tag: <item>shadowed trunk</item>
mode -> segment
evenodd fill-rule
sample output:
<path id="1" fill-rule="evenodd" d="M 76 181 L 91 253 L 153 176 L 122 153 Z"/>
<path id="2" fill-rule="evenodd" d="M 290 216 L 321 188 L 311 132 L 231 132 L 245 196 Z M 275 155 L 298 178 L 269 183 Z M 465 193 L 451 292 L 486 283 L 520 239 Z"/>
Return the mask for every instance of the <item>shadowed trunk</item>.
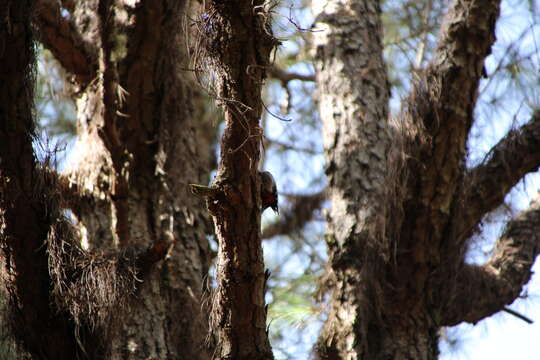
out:
<path id="1" fill-rule="evenodd" d="M 30 4 L 10 2 L 2 10 L 3 19 L 13 17 L 18 43 L 10 43 L 11 30 L 8 25 L 0 35 L 6 37 L 10 56 L 3 55 L 5 74 L 1 87 L 4 94 L 1 105 L 19 103 L 10 110 L 2 108 L 2 120 L 2 195 L 3 221 L 3 233 L 9 272 L 14 279 L 7 282 L 12 296 L 12 317 L 27 330 L 14 335 L 35 358 L 76 358 L 84 354 L 90 358 L 131 359 L 209 359 L 204 343 L 208 320 L 201 313 L 203 283 L 210 261 L 206 236 L 209 220 L 199 202 L 188 193 L 188 182 L 208 182 L 211 147 L 208 136 L 197 137 L 195 114 L 191 100 L 194 96 L 190 77 L 180 69 L 186 64 L 184 23 L 189 6 L 186 2 L 141 3 L 100 1 L 78 2 L 66 17 L 56 3 L 38 3 L 36 21 L 45 45 L 73 75 L 73 89 L 76 93 L 78 138 L 67 176 L 58 176 L 52 171 L 37 171 L 32 149 L 31 89 L 32 43 L 29 28 Z M 62 208 L 70 209 L 76 217 L 75 231 L 62 218 Z M 21 84 L 14 93 L 2 84 Z M 76 49 L 84 53 L 85 57 L 70 57 Z M 12 171 L 19 180 L 11 181 Z M 26 309 L 17 313 L 13 306 Z M 32 183 L 43 178 L 41 186 Z"/>
<path id="2" fill-rule="evenodd" d="M 3 275 L 9 298 L 7 324 L 18 342 L 37 359 L 72 359 L 83 354 L 74 336 L 75 326 L 67 312 L 51 307 L 53 300 L 51 293 L 53 285 L 48 269 L 46 250 L 50 227 L 55 221 L 55 209 L 46 209 L 52 192 L 43 190 L 51 183 L 40 175 L 32 147 L 34 128 L 32 115 L 33 105 L 34 42 L 29 22 L 32 12 L 33 1 L 4 1 L 0 6 L 0 45 L 0 130 L 0 231 L 5 269 Z M 88 332 L 87 327 L 82 327 L 79 334 L 84 337 Z M 89 349 L 90 354 L 98 351 L 95 346 Z"/>
<path id="3" fill-rule="evenodd" d="M 217 262 L 217 288 L 212 300 L 211 324 L 217 347 L 216 359 L 255 360 L 273 359 L 266 326 L 266 310 L 264 300 L 264 290 L 266 279 L 261 242 L 261 206 L 259 166 L 260 150 L 263 133 L 260 123 L 262 108 L 261 92 L 269 61 L 270 53 L 277 42 L 271 34 L 270 14 L 266 12 L 265 5 L 263 1 L 232 1 L 225 4 L 215 1 L 207 4 L 206 12 L 201 14 L 198 26 L 206 57 L 201 61 L 211 63 L 211 71 L 216 80 L 214 85 L 218 101 L 224 106 L 225 127 L 221 143 L 221 157 L 217 176 L 207 197 L 208 209 L 213 218 L 219 246 Z"/>
<path id="4" fill-rule="evenodd" d="M 203 344 L 206 333 L 206 321 L 199 312 L 204 278 L 208 270 L 209 256 L 206 237 L 207 219 L 196 199 L 188 194 L 188 182 L 208 182 L 210 144 L 196 134 L 189 76 L 180 70 L 187 62 L 183 43 L 185 36 L 183 25 L 188 5 L 184 2 L 152 4 L 146 1 L 133 10 L 128 4 L 120 5 L 100 1 L 74 12 L 75 18 L 83 25 L 85 18 L 100 19 L 95 29 L 93 43 L 101 44 L 103 52 L 96 54 L 102 80 L 87 85 L 77 101 L 79 137 L 70 178 L 97 198 L 106 199 L 100 208 L 104 213 L 95 212 L 95 207 L 81 208 L 77 215 L 92 248 L 110 248 L 117 249 L 155 247 L 166 258 L 147 273 L 118 326 L 113 330 L 111 358 L 207 359 Z M 122 27 L 124 21 L 135 25 Z M 130 40 L 126 43 L 121 40 L 124 36 Z"/>

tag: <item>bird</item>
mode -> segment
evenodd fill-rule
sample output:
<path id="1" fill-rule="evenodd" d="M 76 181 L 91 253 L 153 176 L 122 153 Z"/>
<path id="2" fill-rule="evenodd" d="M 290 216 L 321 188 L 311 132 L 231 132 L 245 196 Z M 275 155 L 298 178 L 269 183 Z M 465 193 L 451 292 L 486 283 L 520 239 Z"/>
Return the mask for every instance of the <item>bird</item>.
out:
<path id="1" fill-rule="evenodd" d="M 259 174 L 261 178 L 261 191 L 262 209 L 263 213 L 269 206 L 275 213 L 279 214 L 278 199 L 278 195 L 277 188 L 275 180 L 273 176 L 270 172 L 266 171 L 260 171 Z"/>
<path id="2" fill-rule="evenodd" d="M 258 173 L 261 179 L 261 189 L 262 211 L 263 212 L 269 207 L 273 209 L 275 213 L 279 214 L 277 185 L 273 176 L 269 171 L 259 171 Z M 190 189 L 193 194 L 202 198 L 208 199 L 215 199 L 221 191 L 217 185 L 208 186 L 197 184 L 189 184 Z"/>

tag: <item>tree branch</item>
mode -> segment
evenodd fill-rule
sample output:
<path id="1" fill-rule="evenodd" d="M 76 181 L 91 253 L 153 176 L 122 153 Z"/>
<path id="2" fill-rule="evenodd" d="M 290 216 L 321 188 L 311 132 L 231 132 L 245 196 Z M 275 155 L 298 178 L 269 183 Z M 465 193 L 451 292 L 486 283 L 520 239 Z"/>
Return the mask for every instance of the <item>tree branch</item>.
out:
<path id="1" fill-rule="evenodd" d="M 315 82 L 315 75 L 305 75 L 298 73 L 291 72 L 287 72 L 281 69 L 276 66 L 269 67 L 269 75 L 274 78 L 283 83 L 281 84 L 287 85 L 290 81 L 295 80 L 303 81 L 308 82 Z"/>
<path id="2" fill-rule="evenodd" d="M 130 241 L 129 210 L 128 199 L 129 186 L 127 174 L 131 166 L 132 160 L 128 154 L 119 132 L 118 122 L 120 100 L 118 74 L 116 64 L 113 60 L 115 43 L 114 22 L 115 9 L 111 0 L 99 0 L 97 12 L 99 19 L 99 28 L 102 50 L 100 54 L 99 71 L 102 76 L 103 126 L 98 129 L 99 134 L 111 155 L 114 171 L 112 196 L 116 220 L 114 231 L 121 245 L 127 245 Z"/>
<path id="3" fill-rule="evenodd" d="M 319 155 L 323 152 L 318 150 L 307 147 L 300 147 L 293 145 L 288 144 L 275 139 L 272 139 L 268 137 L 265 137 L 265 145 L 272 145 L 276 147 L 281 151 L 288 151 L 303 152 L 312 155 Z"/>
<path id="4" fill-rule="evenodd" d="M 467 238 L 476 225 L 481 221 L 482 217 L 502 204 L 506 195 L 526 174 L 537 170 L 540 165 L 540 154 L 538 150 L 540 146 L 540 111 L 536 110 L 530 121 L 522 127 L 507 134 L 498 144 L 494 146 L 488 154 L 488 159 L 468 172 L 465 179 L 466 187 L 464 197 L 465 208 L 463 214 L 463 219 L 458 222 L 460 227 L 459 236 L 463 238 Z"/>
<path id="5" fill-rule="evenodd" d="M 538 197 L 527 210 L 523 212 L 516 218 L 508 223 L 507 227 L 502 236 L 497 241 L 493 255 L 486 264 L 482 266 L 463 264 L 463 269 L 459 271 L 455 288 L 446 289 L 449 300 L 445 308 L 441 313 L 443 326 L 452 326 L 464 321 L 475 323 L 503 309 L 520 295 L 523 287 L 530 279 L 532 274 L 531 269 L 535 259 L 540 252 L 540 197 Z"/>
<path id="6" fill-rule="evenodd" d="M 414 250 L 417 263 L 411 266 L 418 269 L 420 263 L 432 263 L 444 258 L 448 259 L 448 254 L 442 245 L 455 243 L 452 232 L 444 231 L 455 218 L 454 212 L 462 209 L 459 197 L 455 195 L 460 193 L 464 171 L 464 161 L 466 154 L 466 144 L 473 118 L 473 111 L 477 98 L 479 82 L 485 60 L 495 39 L 495 23 L 499 13 L 499 0 L 455 0 L 444 20 L 435 56 L 429 66 L 416 79 L 410 96 L 402 112 L 404 129 L 408 134 L 406 171 L 407 177 L 406 193 L 408 198 L 403 214 L 408 214 L 410 220 L 404 222 L 399 245 L 405 254 Z M 461 262 L 462 250 L 457 248 L 455 262 Z"/>
<path id="7" fill-rule="evenodd" d="M 502 311 L 507 312 L 507 313 L 512 315 L 529 324 L 533 324 L 534 322 L 533 320 L 525 316 L 524 315 L 509 308 L 503 308 Z"/>
<path id="8" fill-rule="evenodd" d="M 83 208 L 88 208 L 95 212 L 97 207 L 103 209 L 110 208 L 110 199 L 105 198 L 101 198 L 85 188 L 78 183 L 69 175 L 60 173 L 46 165 L 40 165 L 37 169 L 41 176 L 49 177 L 55 181 L 51 181 L 51 186 L 54 186 L 54 191 L 58 191 L 60 203 L 59 204 L 62 209 L 68 209 L 72 211 L 76 217 L 80 219 L 82 216 Z"/>
<path id="9" fill-rule="evenodd" d="M 301 195 L 292 197 L 292 207 L 283 212 L 278 221 L 267 226 L 262 233 L 262 238 L 267 239 L 279 235 L 284 235 L 291 234 L 292 232 L 301 230 L 313 217 L 314 211 L 320 208 L 326 197 L 325 190 L 317 193 L 308 195 Z"/>
<path id="10" fill-rule="evenodd" d="M 468 130 L 472 122 L 472 114 L 477 97 L 479 81 L 483 73 L 484 60 L 491 52 L 491 47 L 495 40 L 495 24 L 499 14 L 500 0 L 455 0 L 444 20 L 435 55 L 433 60 L 427 69 L 428 79 L 428 92 L 436 102 L 434 107 L 435 117 L 423 119 L 425 126 L 433 132 L 440 133 L 439 126 L 444 130 L 448 127 L 456 126 L 455 122 Z"/>
<path id="11" fill-rule="evenodd" d="M 40 40 L 46 48 L 52 52 L 55 57 L 68 72 L 73 74 L 78 84 L 82 87 L 86 86 L 96 75 L 97 67 L 97 59 L 95 55 L 97 51 L 87 51 L 94 46 L 84 41 L 69 19 L 63 16 L 60 11 L 60 6 L 57 1 L 45 0 L 38 0 L 36 6 L 36 13 L 35 22 L 39 30 Z"/>

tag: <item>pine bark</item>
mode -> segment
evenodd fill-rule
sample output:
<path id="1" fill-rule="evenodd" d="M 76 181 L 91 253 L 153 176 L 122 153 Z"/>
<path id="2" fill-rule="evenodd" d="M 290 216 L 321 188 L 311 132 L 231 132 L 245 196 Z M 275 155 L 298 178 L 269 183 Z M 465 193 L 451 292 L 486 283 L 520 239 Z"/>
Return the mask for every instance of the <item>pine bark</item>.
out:
<path id="1" fill-rule="evenodd" d="M 50 3 L 37 3 L 35 17 L 40 38 L 72 75 L 73 89 L 77 99 L 77 119 L 78 137 L 69 173 L 59 177 L 54 171 L 45 173 L 58 178 L 46 184 L 56 196 L 55 209 L 47 209 L 50 203 L 32 203 L 16 209 L 19 214 L 52 211 L 60 218 L 62 209 L 71 209 L 77 220 L 75 232 L 67 222 L 61 222 L 72 238 L 62 243 L 51 241 L 51 224 L 42 212 L 33 217 L 24 216 L 41 240 L 33 242 L 18 230 L 22 224 L 8 210 L 3 221 L 9 237 L 6 255 L 9 262 L 19 260 L 18 270 L 29 266 L 30 272 L 16 270 L 14 284 L 27 284 L 13 295 L 35 301 L 42 299 L 39 306 L 25 304 L 24 310 L 13 312 L 15 319 L 29 330 L 27 335 L 18 333 L 18 340 L 34 358 L 75 358 L 79 357 L 121 359 L 209 359 L 209 353 L 204 345 L 207 329 L 207 319 L 201 311 L 203 280 L 208 271 L 210 256 L 206 237 L 209 219 L 200 203 L 187 191 L 190 182 L 204 183 L 208 181 L 211 147 L 208 136 L 198 136 L 196 118 L 203 110 L 194 110 L 192 100 L 195 96 L 192 79 L 182 68 L 187 65 L 185 23 L 191 4 L 182 1 L 138 2 L 78 1 L 66 17 Z M 22 143 L 10 145 L 8 117 L 2 120 L 8 132 L 3 132 L 1 144 L 9 146 L 2 153 L 2 172 L 12 167 L 5 159 L 19 159 L 29 168 L 19 175 L 24 184 L 10 183 L 1 191 L 17 199 L 36 197 L 41 189 L 31 184 L 37 164 L 33 157 L 30 126 L 15 130 L 21 132 Z M 12 58 L 7 58 L 13 65 L 23 67 L 2 82 L 2 91 L 10 91 L 4 84 L 19 83 L 21 101 L 32 102 L 28 90 L 34 85 L 26 80 L 31 71 L 31 57 L 21 66 Z M 8 5 L 24 12 L 24 19 L 12 9 L 3 13 L 14 17 L 21 39 L 28 41 L 22 47 L 32 48 L 28 21 L 33 18 L 29 2 Z M 91 292 L 77 291 L 77 285 L 92 289 L 91 282 L 99 278 L 111 283 L 111 296 L 99 285 Z M 53 255 L 58 248 L 50 244 L 67 246 L 78 256 L 76 260 Z M 32 124 L 31 106 L 26 106 L 25 114 L 17 116 L 24 120 L 21 124 Z M 130 273 L 133 284 L 129 286 L 119 282 L 123 271 Z M 107 269 L 108 264 L 115 264 L 109 274 L 90 272 L 89 268 Z M 15 244 L 33 244 L 21 254 Z M 86 304 L 86 299 L 100 299 L 108 303 Z M 1 204 L 3 209 L 9 209 L 10 197 Z M 2 106 L 11 103 L 9 96 L 2 98 Z M 23 54 L 12 47 L 9 54 Z M 84 268 L 77 268 L 80 263 L 89 264 Z M 36 294 L 30 284 L 43 293 Z M 53 271 L 63 269 L 57 277 Z M 104 319 L 91 319 L 96 314 Z M 37 315 L 27 309 L 36 308 Z M 78 270 L 71 272 L 71 264 Z"/>
<path id="2" fill-rule="evenodd" d="M 331 208 L 327 217 L 328 225 L 327 241 L 334 284 L 330 313 L 317 345 L 319 357 L 331 359 L 360 359 L 367 355 L 363 350 L 367 342 L 374 353 L 388 345 L 389 340 L 382 331 L 368 331 L 369 323 L 377 323 L 379 305 L 376 294 L 380 291 L 380 285 L 373 281 L 381 270 L 381 265 L 388 261 L 389 245 L 384 235 L 388 186 L 387 175 L 387 160 L 390 143 L 390 126 L 388 122 L 388 88 L 386 71 L 382 56 L 380 12 L 379 4 L 374 1 L 354 1 L 346 6 L 333 1 L 317 16 L 316 20 L 322 31 L 316 32 L 314 44 L 317 58 L 317 79 L 320 90 L 320 109 L 323 126 L 323 135 Z M 361 341 L 358 334 L 364 334 Z"/>
<path id="3" fill-rule="evenodd" d="M 270 61 L 270 53 L 277 42 L 271 34 L 270 14 L 266 12 L 264 1 L 241 1 L 224 2 L 214 1 L 207 4 L 199 25 L 208 63 L 212 64 L 209 70 L 213 72 L 216 80 L 216 96 L 224 111 L 225 127 L 221 142 L 221 157 L 217 174 L 212 186 L 212 193 L 207 199 L 208 209 L 213 218 L 219 246 L 217 261 L 217 288 L 212 299 L 211 325 L 216 344 L 215 358 L 220 359 L 251 360 L 273 359 L 266 326 L 266 311 L 264 299 L 264 290 L 266 279 L 261 240 L 261 207 L 259 170 L 260 148 L 263 135 L 260 120 L 262 109 L 261 91 Z"/>
<path id="4" fill-rule="evenodd" d="M 471 238 L 484 215 L 502 203 L 504 196 L 526 173 L 536 170 L 540 164 L 533 148 L 538 141 L 538 112 L 519 131 L 509 133 L 493 150 L 488 160 L 474 169 L 465 169 L 466 143 L 474 118 L 473 112 L 484 62 L 495 40 L 494 31 L 500 5 L 498 1 L 455 0 L 446 14 L 433 60 L 413 78 L 411 92 L 395 120 L 388 117 L 388 81 L 382 57 L 380 7 L 379 1 L 359 0 L 340 2 L 329 0 L 316 9 L 318 32 L 314 32 L 317 76 L 331 206 L 328 214 L 327 243 L 329 249 L 332 292 L 329 315 L 316 347 L 318 359 L 433 359 L 438 357 L 438 331 L 443 326 L 454 325 L 464 321 L 475 322 L 502 309 L 516 298 L 530 277 L 530 266 L 539 249 L 532 231 L 540 226 L 536 220 L 538 203 L 509 223 L 491 259 L 482 266 L 467 265 L 464 258 Z"/>
<path id="5" fill-rule="evenodd" d="M 207 219 L 200 205 L 188 192 L 187 183 L 208 181 L 210 144 L 197 134 L 191 98 L 193 94 L 189 77 L 179 69 L 187 64 L 184 41 L 186 37 L 183 26 L 189 8 L 187 2 L 143 2 L 134 10 L 127 4 L 114 4 L 100 1 L 77 8 L 75 15 L 81 29 L 88 24 L 85 19 L 99 19 L 100 23 L 89 32 L 97 35 L 91 42 L 100 44 L 102 52 L 98 54 L 99 73 L 104 75 L 101 80 L 86 87 L 77 104 L 80 139 L 75 152 L 84 156 L 77 157 L 70 177 L 92 193 L 94 198 L 106 198 L 105 217 L 91 208 L 78 214 L 88 236 L 91 247 L 120 249 L 157 247 L 167 257 L 149 270 L 111 335 L 111 359 L 171 359 L 207 359 L 208 355 L 203 344 L 207 328 L 206 321 L 201 312 L 203 281 L 209 267 L 209 253 L 206 237 Z M 121 27 L 122 17 L 131 12 L 127 19 L 135 24 L 125 29 Z M 130 39 L 125 45 L 120 42 L 123 35 Z M 94 228 L 85 224 L 98 224 Z"/>
<path id="6" fill-rule="evenodd" d="M 68 313 L 50 306 L 53 301 L 51 294 L 53 282 L 49 273 L 46 253 L 48 233 L 55 220 L 55 207 L 49 208 L 51 198 L 50 191 L 44 191 L 48 180 L 40 175 L 32 146 L 34 136 L 33 107 L 33 75 L 35 63 L 34 40 L 29 21 L 32 13 L 33 1 L 7 1 L 0 3 L 0 49 L 0 238 L 2 247 L 3 285 L 7 291 L 8 316 L 4 317 L 5 324 L 22 347 L 36 359 L 68 359 L 83 355 L 74 336 L 75 327 Z M 83 327 L 80 334 L 84 336 L 87 330 Z"/>

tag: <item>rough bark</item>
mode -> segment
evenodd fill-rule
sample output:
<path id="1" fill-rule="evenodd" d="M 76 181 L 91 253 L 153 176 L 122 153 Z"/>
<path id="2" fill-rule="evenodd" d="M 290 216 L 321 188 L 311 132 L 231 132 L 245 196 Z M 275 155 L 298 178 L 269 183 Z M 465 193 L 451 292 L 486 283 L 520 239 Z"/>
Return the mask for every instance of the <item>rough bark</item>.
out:
<path id="1" fill-rule="evenodd" d="M 540 164 L 535 146 L 540 138 L 537 133 L 537 113 L 530 123 L 503 139 L 493 150 L 485 163 L 470 171 L 465 170 L 466 143 L 473 120 L 473 113 L 484 62 L 495 39 L 494 30 L 499 11 L 499 1 L 454 1 L 446 16 L 433 61 L 414 78 L 410 95 L 397 121 L 388 121 L 388 87 L 382 56 L 379 2 L 353 0 L 344 2 L 325 1 L 316 19 L 321 32 L 315 32 L 316 64 L 331 206 L 328 218 L 327 241 L 334 287 L 329 315 L 316 348 L 320 359 L 429 359 L 438 357 L 437 332 L 441 326 L 466 321 L 475 322 L 501 309 L 516 298 L 529 277 L 530 267 L 537 254 L 535 239 L 531 232 L 533 212 L 528 213 L 528 221 L 514 220 L 499 243 L 497 255 L 483 267 L 464 265 L 467 241 L 484 215 L 499 205 L 510 188 L 527 173 L 536 170 Z M 470 302 L 463 300 L 472 287 L 479 286 Z"/>
<path id="2" fill-rule="evenodd" d="M 80 29 L 88 25 L 84 33 L 103 49 L 96 54 L 101 78 L 86 88 L 77 104 L 80 135 L 71 177 L 77 183 L 109 203 L 101 214 L 92 207 L 81 208 L 80 219 L 89 239 L 95 239 L 94 247 L 123 249 L 152 247 L 160 250 L 166 259 L 146 275 L 121 322 L 111 336 L 111 358 L 206 359 L 208 355 L 203 345 L 206 334 L 206 323 L 200 312 L 203 280 L 209 265 L 208 249 L 205 235 L 206 219 L 201 207 L 187 192 L 188 182 L 207 182 L 210 145 L 196 135 L 191 102 L 190 79 L 179 70 L 186 61 L 183 42 L 185 38 L 183 25 L 188 7 L 186 2 L 161 2 L 143 1 L 133 4 L 129 2 L 88 1 L 75 8 L 74 15 Z"/>
<path id="3" fill-rule="evenodd" d="M 485 265 L 477 265 L 463 264 L 457 281 L 458 287 L 448 294 L 447 306 L 442 313 L 441 323 L 446 326 L 451 326 L 463 321 L 475 323 L 499 311 L 504 307 L 512 303 L 521 293 L 523 288 L 533 275 L 531 269 L 535 260 L 540 253 L 540 240 L 539 236 L 540 224 L 540 199 L 536 198 L 531 204 L 529 208 L 510 221 L 502 235 L 497 241 L 493 254 Z"/>
<path id="4" fill-rule="evenodd" d="M 23 322 L 31 337 L 20 339 L 35 358 L 76 358 L 85 352 L 89 358 L 132 359 L 209 359 L 209 354 L 203 344 L 207 329 L 206 319 L 201 314 L 202 283 L 209 267 L 209 252 L 206 238 L 207 216 L 201 205 L 187 191 L 189 182 L 208 182 L 211 146 L 207 137 L 197 137 L 191 100 L 193 94 L 191 79 L 180 70 L 186 63 L 183 25 L 189 6 L 187 2 L 169 1 L 95 1 L 70 2 L 65 8 L 71 12 L 67 17 L 60 14 L 57 4 L 44 3 L 37 7 L 36 26 L 44 42 L 74 76 L 74 90 L 77 94 L 78 138 L 68 177 L 56 177 L 54 171 L 39 172 L 50 180 L 38 189 L 32 182 L 35 165 L 28 128 L 11 130 L 7 116 L 1 142 L 11 157 L 18 156 L 26 168 L 19 169 L 17 164 L 5 163 L 6 168 L 26 172 L 16 176 L 24 183 L 10 182 L 5 186 L 14 186 L 13 199 L 3 199 L 3 232 L 13 244 L 25 244 L 6 253 L 17 285 L 20 281 L 28 287 L 17 292 L 27 301 L 43 301 L 34 307 L 26 304 L 23 311 L 14 312 L 15 321 Z M 20 99 L 33 84 L 15 78 L 26 79 L 31 69 L 6 57 L 11 62 L 2 84 L 21 83 L 21 88 L 2 86 L 2 91 L 16 90 Z M 52 211 L 49 204 L 35 203 L 44 189 L 53 193 L 67 195 L 66 200 L 56 199 L 57 205 Z M 62 207 L 71 209 L 77 218 L 79 238 L 66 222 L 51 223 L 62 217 Z M 85 321 L 97 314 L 108 314 L 106 321 L 95 321 L 97 332 L 86 332 Z M 36 241 L 22 242 L 24 231 L 36 232 Z M 26 206 L 13 212 L 10 203 L 28 200 Z M 120 278 L 125 270 L 135 282 L 130 285 Z M 60 230 L 64 233 L 65 241 L 51 241 Z M 2 98 L 1 106 L 12 103 L 11 93 Z M 102 280 L 112 288 L 91 287 Z M 31 122 L 29 105 L 26 113 L 19 117 Z M 20 138 L 11 136 L 9 131 L 20 131 Z M 25 228 L 17 218 L 32 222 Z M 25 22 L 32 18 L 27 8 Z M 88 299 L 96 300 L 97 304 L 87 304 Z M 81 243 L 89 252 L 78 248 Z M 32 270 L 24 273 L 24 265 Z M 57 351 L 61 344 L 66 351 Z"/>
<path id="5" fill-rule="evenodd" d="M 366 339 L 358 335 L 366 332 L 363 328 L 376 313 L 375 297 L 368 296 L 365 292 L 375 293 L 377 284 L 360 281 L 371 278 L 370 274 L 388 259 L 389 252 L 384 235 L 385 224 L 380 221 L 384 219 L 387 187 L 386 175 L 387 167 L 386 160 L 390 142 L 388 118 L 388 88 L 386 71 L 382 56 L 380 8 L 377 1 L 329 1 L 315 19 L 318 31 L 314 33 L 315 40 L 317 80 L 319 87 L 319 106 L 323 128 L 323 135 L 331 208 L 328 215 L 327 243 L 335 282 L 331 303 L 330 313 L 319 340 L 318 353 L 320 357 L 332 359 L 338 358 L 355 359 L 362 357 L 362 346 Z"/>
<path id="6" fill-rule="evenodd" d="M 418 262 L 435 266 L 441 261 L 441 255 L 448 256 L 450 251 L 456 259 L 463 255 L 462 244 L 456 244 L 457 238 L 449 227 L 456 228 L 455 224 L 450 224 L 465 206 L 460 195 L 463 190 L 463 180 L 465 168 L 466 144 L 470 128 L 473 122 L 473 113 L 485 58 L 491 53 L 491 47 L 495 40 L 495 22 L 499 15 L 499 1 L 454 1 L 444 19 L 434 59 L 417 79 L 402 113 L 402 122 L 410 129 L 405 150 L 410 160 L 406 167 L 407 174 L 406 194 L 409 198 L 404 204 L 404 211 L 409 217 L 402 231 L 403 250 L 413 250 Z M 414 213 L 414 219 L 409 218 Z"/>
<path id="7" fill-rule="evenodd" d="M 219 359 L 273 359 L 266 327 L 266 311 L 264 303 L 265 270 L 261 244 L 260 225 L 261 212 L 260 181 L 258 172 L 262 134 L 260 119 L 262 109 L 261 90 L 269 64 L 270 53 L 276 42 L 271 33 L 270 19 L 263 1 L 243 1 L 215 2 L 208 3 L 199 25 L 208 63 L 214 64 L 212 68 L 217 84 L 217 97 L 223 106 L 225 118 L 225 127 L 221 143 L 221 159 L 208 201 L 208 208 L 213 217 L 219 245 L 217 261 L 217 288 L 212 299 L 211 324 L 217 346 L 215 357 Z"/>
<path id="8" fill-rule="evenodd" d="M 5 1 L 0 6 L 0 45 L 0 149 L 0 235 L 3 258 L 6 269 L 3 280 L 9 295 L 10 316 L 7 324 L 19 344 L 36 359 L 70 359 L 84 355 L 74 336 L 75 326 L 68 313 L 51 305 L 54 301 L 52 294 L 53 282 L 48 270 L 47 242 L 51 225 L 56 221 L 58 207 L 54 205 L 53 192 L 45 188 L 48 184 L 38 169 L 32 146 L 34 127 L 32 114 L 33 106 L 33 90 L 34 44 L 29 22 L 32 12 L 33 1 Z M 80 335 L 85 336 L 88 330 L 82 327 Z"/>
<path id="9" fill-rule="evenodd" d="M 468 237 L 474 231 L 484 215 L 500 206 L 509 190 L 519 182 L 526 174 L 537 170 L 540 163 L 540 154 L 537 150 L 540 146 L 540 111 L 536 111 L 529 122 L 521 127 L 508 133 L 499 143 L 492 148 L 485 161 L 467 172 L 464 183 L 467 184 L 464 195 L 465 202 L 467 206 L 461 214 L 459 221 L 462 230 L 458 232 L 460 237 Z"/>

